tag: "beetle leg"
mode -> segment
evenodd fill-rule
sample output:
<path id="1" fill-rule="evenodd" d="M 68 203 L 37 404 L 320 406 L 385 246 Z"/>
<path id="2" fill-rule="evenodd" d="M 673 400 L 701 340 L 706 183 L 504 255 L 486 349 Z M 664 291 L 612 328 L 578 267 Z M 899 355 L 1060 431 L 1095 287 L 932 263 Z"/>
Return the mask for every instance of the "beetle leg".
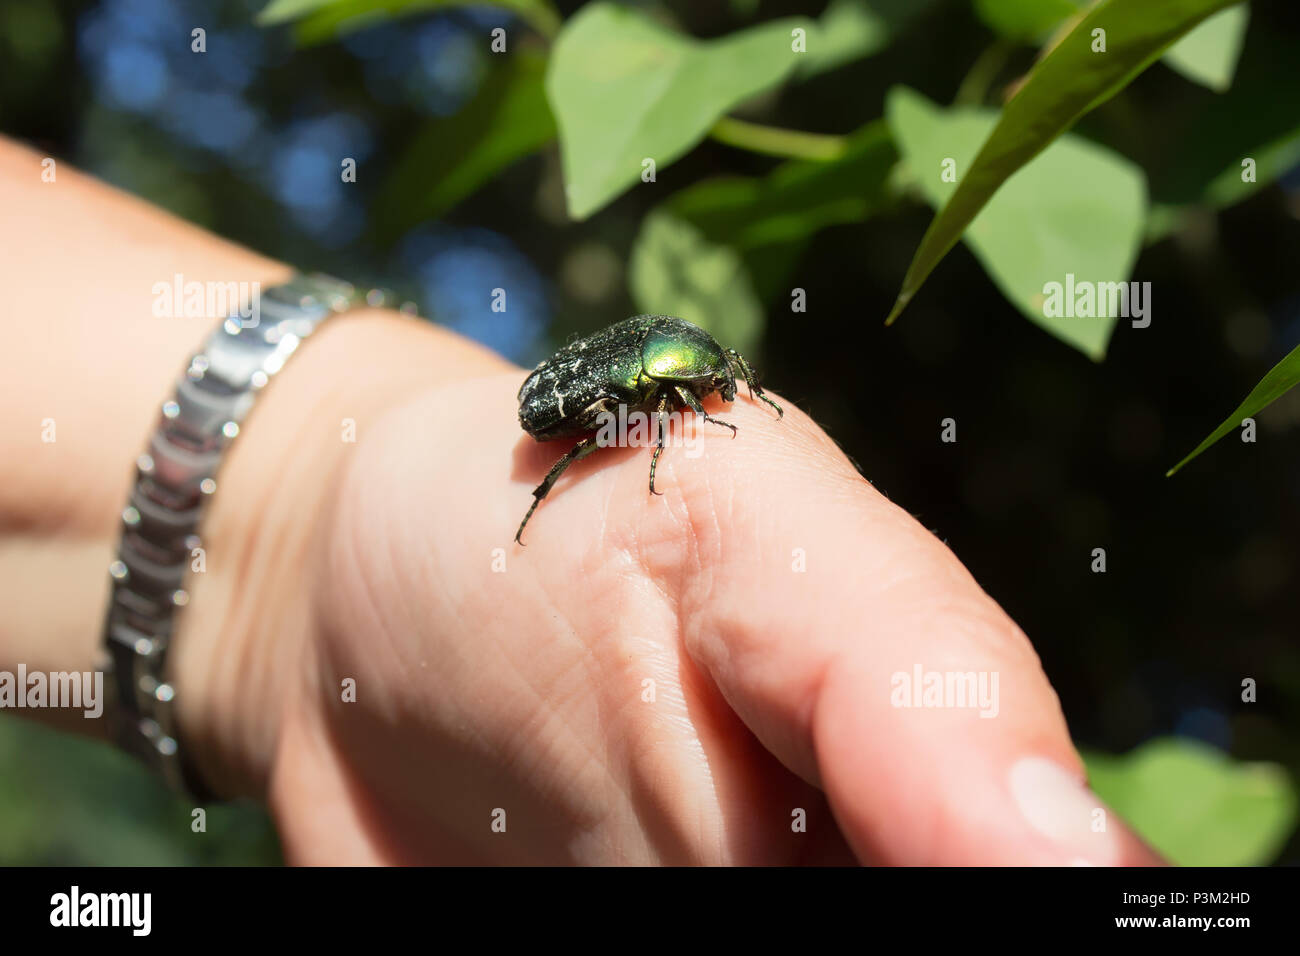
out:
<path id="1" fill-rule="evenodd" d="M 733 438 L 737 435 L 737 427 L 727 422 L 716 419 L 708 415 L 698 397 L 685 386 L 676 386 L 675 391 L 684 404 L 691 408 L 693 412 L 707 422 L 731 429 Z"/>
<path id="2" fill-rule="evenodd" d="M 727 353 L 729 358 L 741 373 L 744 379 L 752 397 L 757 397 L 777 410 L 779 417 L 783 417 L 783 409 L 779 404 L 767 397 L 751 367 L 741 354 L 734 349 L 728 349 Z"/>
<path id="3" fill-rule="evenodd" d="M 591 436 L 581 440 L 567 453 L 556 462 L 533 493 L 535 499 L 520 525 L 515 538 L 516 542 L 522 545 L 521 536 L 526 525 L 543 498 L 547 496 L 551 488 L 570 464 L 589 455 L 597 449 L 597 436 Z"/>
<path id="4" fill-rule="evenodd" d="M 666 391 L 661 397 L 656 414 L 657 430 L 657 442 L 652 458 L 649 479 L 649 490 L 652 495 L 659 495 L 654 486 L 655 473 L 658 461 L 664 447 L 665 431 L 665 412 L 668 400 Z"/>

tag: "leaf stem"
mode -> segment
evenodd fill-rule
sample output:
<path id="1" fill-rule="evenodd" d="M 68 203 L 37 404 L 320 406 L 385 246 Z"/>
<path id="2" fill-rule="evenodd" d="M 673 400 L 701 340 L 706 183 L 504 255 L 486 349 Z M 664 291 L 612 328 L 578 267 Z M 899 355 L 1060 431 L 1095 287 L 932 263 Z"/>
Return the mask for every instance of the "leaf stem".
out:
<path id="1" fill-rule="evenodd" d="M 953 106 L 978 105 L 983 103 L 987 96 L 989 88 L 997 75 L 1005 65 L 1013 49 L 1013 44 L 1005 39 L 998 39 L 982 51 L 961 82 L 953 101 Z"/>
<path id="2" fill-rule="evenodd" d="M 848 140 L 841 136 L 818 134 L 763 125 L 729 117 L 722 117 L 710 131 L 711 138 L 728 145 L 766 155 L 788 158 L 828 161 L 841 157 L 848 150 Z"/>

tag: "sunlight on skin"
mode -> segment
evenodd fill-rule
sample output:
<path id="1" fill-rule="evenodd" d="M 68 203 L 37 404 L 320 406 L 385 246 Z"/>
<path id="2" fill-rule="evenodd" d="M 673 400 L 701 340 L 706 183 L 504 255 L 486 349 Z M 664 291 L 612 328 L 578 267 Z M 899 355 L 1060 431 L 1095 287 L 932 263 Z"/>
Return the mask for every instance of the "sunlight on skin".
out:
<path id="1" fill-rule="evenodd" d="M 661 461 L 661 498 L 650 499 L 644 482 L 650 449 L 605 449 L 574 465 L 538 511 L 525 549 L 510 541 L 518 515 L 540 475 L 569 444 L 529 442 L 514 420 L 519 371 L 433 390 L 394 410 L 372 430 L 344 477 L 321 581 L 319 686 L 333 689 L 345 675 L 383 693 L 363 704 L 333 704 L 300 732 L 319 741 L 337 800 L 328 829 L 351 817 L 373 860 L 648 862 L 873 862 L 990 863 L 1151 862 L 1154 858 L 1113 820 L 1107 833 L 1092 833 L 1090 814 L 1060 821 L 1050 809 L 1026 815 L 1012 767 L 1041 756 L 1062 769 L 1056 793 L 1035 776 L 1033 804 L 1101 807 L 1085 790 L 1056 700 L 1026 639 L 938 540 L 864 481 L 820 429 L 795 408 L 781 422 L 748 398 L 705 404 L 739 424 L 740 437 L 705 432 L 703 456 L 691 460 L 671 444 Z M 931 667 L 998 671 L 1005 705 L 995 721 L 961 710 L 908 710 L 891 707 L 889 676 L 920 661 Z M 488 813 L 499 806 L 508 812 L 510 838 L 490 831 Z M 808 813 L 808 834 L 791 833 L 791 811 L 802 806 Z M 790 568 L 796 546 L 809 555 L 806 574 Z M 656 702 L 641 700 L 646 678 L 656 683 Z M 286 803 L 298 789 L 285 779 Z"/>
<path id="2" fill-rule="evenodd" d="M 1096 798 L 1088 795 L 1054 695 L 1027 640 L 936 538 L 862 479 L 821 430 L 787 401 L 784 421 L 744 395 L 724 408 L 740 435 L 703 429 L 697 459 L 670 445 L 659 463 L 657 499 L 647 493 L 648 448 L 603 450 L 570 468 L 532 519 L 525 549 L 511 540 L 538 480 L 568 445 L 533 443 L 518 427 L 514 394 L 526 373 L 448 331 L 384 312 L 363 311 L 323 326 L 259 400 L 228 456 L 204 528 L 209 571 L 195 578 L 173 657 L 185 741 L 218 791 L 267 799 L 291 862 L 617 862 L 1156 863 L 1114 816 L 1094 833 Z M 40 156 L 0 140 L 0 204 L 7 216 L 5 259 L 22 280 L 11 289 L 13 314 L 43 320 L 14 324 L 0 363 L 12 400 L 0 422 L 0 604 L 0 668 L 90 669 L 95 656 L 110 559 L 133 462 L 175 377 L 212 322 L 151 316 L 151 286 L 173 277 L 273 283 L 289 269 L 225 242 L 60 165 L 58 184 L 40 184 Z M 996 720 L 965 710 L 892 707 L 890 677 L 920 664 L 931 670 L 996 671 L 1002 699 Z M 39 446 L 40 421 L 57 418 L 58 443 Z M 357 443 L 339 440 L 342 419 L 356 421 Z M 356 680 L 356 703 L 340 702 L 343 679 Z M 807 832 L 792 832 L 792 812 L 806 811 Z M 495 810 L 505 811 L 506 832 L 491 830 Z M 806 571 L 792 569 L 793 549 L 806 553 Z"/>

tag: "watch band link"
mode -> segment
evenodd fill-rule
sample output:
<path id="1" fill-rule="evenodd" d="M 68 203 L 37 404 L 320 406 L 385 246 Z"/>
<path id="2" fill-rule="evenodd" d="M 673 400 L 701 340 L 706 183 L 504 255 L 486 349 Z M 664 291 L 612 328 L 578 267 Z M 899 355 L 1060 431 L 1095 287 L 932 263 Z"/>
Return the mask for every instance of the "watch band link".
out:
<path id="1" fill-rule="evenodd" d="M 385 295 L 375 290 L 361 297 L 351 284 L 326 276 L 311 274 L 261 292 L 255 323 L 236 313 L 225 319 L 191 358 L 170 399 L 162 405 L 159 423 L 136 463 L 135 483 L 123 514 L 118 557 L 110 564 L 111 596 L 105 622 L 104 661 L 111 733 L 118 744 L 161 774 L 173 788 L 205 802 L 214 798 L 178 742 L 174 687 L 165 674 L 178 611 L 188 603 L 186 572 L 201 541 L 199 531 L 206 502 L 216 490 L 216 475 L 224 453 L 261 390 L 299 346 L 325 319 L 364 301 L 372 305 L 385 305 Z"/>

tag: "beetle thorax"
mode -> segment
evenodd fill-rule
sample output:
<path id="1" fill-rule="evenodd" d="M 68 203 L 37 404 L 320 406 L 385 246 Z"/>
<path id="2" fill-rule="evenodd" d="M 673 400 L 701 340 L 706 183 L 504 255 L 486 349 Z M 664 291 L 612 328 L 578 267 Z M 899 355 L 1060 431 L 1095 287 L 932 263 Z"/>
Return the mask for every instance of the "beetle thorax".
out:
<path id="1" fill-rule="evenodd" d="M 642 366 L 646 377 L 663 384 L 685 385 L 698 395 L 707 394 L 719 388 L 719 380 L 731 377 L 729 363 L 722 348 L 704 330 L 689 327 L 668 331 L 653 329 L 648 332 L 641 348 Z"/>

